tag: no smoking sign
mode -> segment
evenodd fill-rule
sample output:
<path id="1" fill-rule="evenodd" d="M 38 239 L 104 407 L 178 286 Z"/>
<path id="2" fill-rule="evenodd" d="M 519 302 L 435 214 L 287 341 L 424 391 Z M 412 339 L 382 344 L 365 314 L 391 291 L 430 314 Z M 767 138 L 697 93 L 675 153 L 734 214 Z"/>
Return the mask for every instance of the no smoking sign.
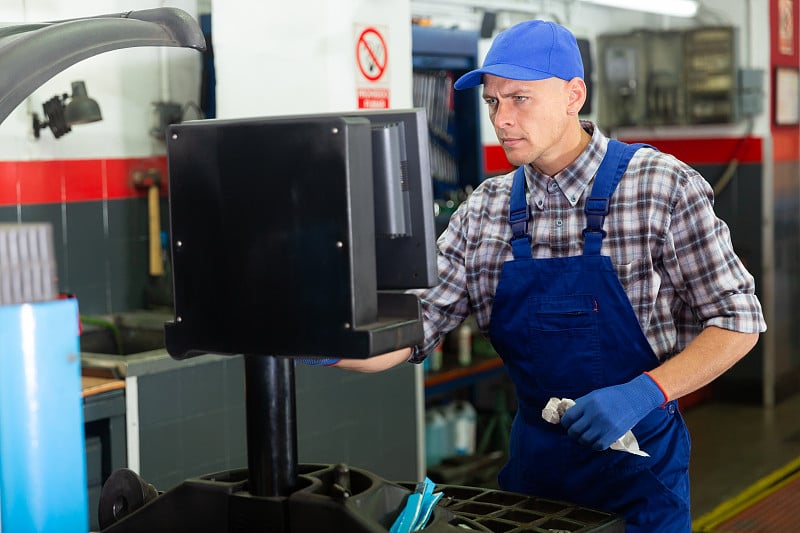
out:
<path id="1" fill-rule="evenodd" d="M 356 36 L 355 48 L 357 68 L 357 95 L 359 108 L 389 108 L 388 60 L 389 56 L 385 31 L 375 26 L 362 26 L 356 28 L 355 36 Z"/>
<path id="2" fill-rule="evenodd" d="M 387 66 L 388 54 L 386 43 L 381 33 L 373 27 L 368 27 L 361 32 L 357 40 L 356 50 L 358 67 L 363 76 L 368 80 L 373 81 L 377 81 L 384 75 Z"/>

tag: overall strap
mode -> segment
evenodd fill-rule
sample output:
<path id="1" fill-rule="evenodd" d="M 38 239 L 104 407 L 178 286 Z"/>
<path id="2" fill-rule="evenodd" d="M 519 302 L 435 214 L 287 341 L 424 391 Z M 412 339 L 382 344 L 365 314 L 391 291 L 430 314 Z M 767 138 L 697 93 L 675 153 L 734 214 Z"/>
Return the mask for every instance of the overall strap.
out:
<path id="1" fill-rule="evenodd" d="M 595 177 L 594 184 L 590 195 L 586 200 L 584 210 L 586 217 L 586 226 L 583 230 L 584 242 L 584 255 L 599 255 L 603 239 L 606 235 L 606 231 L 602 229 L 605 217 L 609 212 L 610 199 L 635 152 L 642 147 L 652 147 L 642 143 L 628 144 L 613 139 L 609 139 L 607 151 Z"/>
<path id="2" fill-rule="evenodd" d="M 513 254 L 515 259 L 528 259 L 532 257 L 531 248 L 531 239 L 529 225 L 531 215 L 525 192 L 525 179 L 524 166 L 519 166 L 514 175 L 510 201 L 509 220 L 512 230 L 512 237 L 511 242 Z"/>

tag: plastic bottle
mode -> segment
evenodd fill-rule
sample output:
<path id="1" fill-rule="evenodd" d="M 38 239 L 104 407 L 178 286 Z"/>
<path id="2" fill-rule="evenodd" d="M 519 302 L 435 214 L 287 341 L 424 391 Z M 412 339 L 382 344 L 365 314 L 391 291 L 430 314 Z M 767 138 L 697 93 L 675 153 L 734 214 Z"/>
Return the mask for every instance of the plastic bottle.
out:
<path id="1" fill-rule="evenodd" d="M 456 428 L 458 412 L 457 411 L 457 407 L 455 402 L 451 402 L 444 405 L 440 408 L 444 418 L 446 426 L 446 437 L 444 454 L 445 458 L 452 456 L 456 454 Z"/>
<path id="2" fill-rule="evenodd" d="M 430 372 L 437 372 L 441 370 L 443 361 L 443 347 L 444 339 L 442 339 L 437 345 L 433 352 L 431 353 L 430 357 L 426 359 L 426 361 L 430 360 L 430 364 L 428 368 Z"/>
<path id="3" fill-rule="evenodd" d="M 457 351 L 458 355 L 458 363 L 462 366 L 470 366 L 472 359 L 472 331 L 469 325 L 464 323 L 458 328 L 458 347 Z"/>
<path id="4" fill-rule="evenodd" d="M 426 449 L 426 467 L 434 466 L 440 463 L 445 456 L 448 426 L 444 416 L 439 408 L 433 407 L 426 410 L 426 425 L 425 429 Z"/>
<path id="5" fill-rule="evenodd" d="M 455 417 L 454 446 L 456 455 L 470 455 L 475 453 L 476 447 L 477 417 L 477 413 L 472 404 L 466 401 L 460 401 L 455 404 Z"/>

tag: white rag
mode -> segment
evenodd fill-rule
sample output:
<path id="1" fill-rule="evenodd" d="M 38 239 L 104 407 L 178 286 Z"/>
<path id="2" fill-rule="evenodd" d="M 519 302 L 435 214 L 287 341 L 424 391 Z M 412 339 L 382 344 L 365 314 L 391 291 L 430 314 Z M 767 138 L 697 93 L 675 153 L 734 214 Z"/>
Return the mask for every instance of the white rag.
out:
<path id="1" fill-rule="evenodd" d="M 576 403 L 572 400 L 567 398 L 558 398 L 552 397 L 548 402 L 542 411 L 542 418 L 549 423 L 556 424 L 560 423 L 561 418 L 566 411 Z M 620 451 L 624 451 L 639 456 L 646 457 L 650 457 L 649 454 L 639 448 L 638 442 L 630 429 L 620 438 L 611 444 L 609 448 Z"/>

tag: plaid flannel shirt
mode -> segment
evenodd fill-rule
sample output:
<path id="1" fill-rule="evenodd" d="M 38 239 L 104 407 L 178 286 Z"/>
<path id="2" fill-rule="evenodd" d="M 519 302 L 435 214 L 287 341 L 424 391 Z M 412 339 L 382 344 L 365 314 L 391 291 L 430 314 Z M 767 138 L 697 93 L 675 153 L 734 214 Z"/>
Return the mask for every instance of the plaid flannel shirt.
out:
<path id="1" fill-rule="evenodd" d="M 713 192 L 707 181 L 695 170 L 670 155 L 646 148 L 636 152 L 610 201 L 601 254 L 609 256 L 649 343 L 662 362 L 680 351 L 706 326 L 711 325 L 730 330 L 752 333 L 767 329 L 752 277 L 733 250 L 728 227 L 713 211 Z M 424 343 L 414 349 L 410 361 L 418 364 L 434 349 L 441 337 L 473 313 L 481 332 L 488 336 L 492 306 L 503 263 L 513 259 L 510 243 L 511 229 L 507 219 L 513 172 L 483 181 L 452 215 L 447 230 L 437 239 L 439 285 L 419 291 L 425 334 Z M 592 123 L 582 122 L 592 138 L 586 150 L 570 165 L 551 178 L 527 164 L 525 168 L 527 197 L 531 210 L 532 257 L 537 258 L 575 256 L 583 253 L 584 201 L 591 191 L 594 176 L 606 152 L 608 140 Z"/>

